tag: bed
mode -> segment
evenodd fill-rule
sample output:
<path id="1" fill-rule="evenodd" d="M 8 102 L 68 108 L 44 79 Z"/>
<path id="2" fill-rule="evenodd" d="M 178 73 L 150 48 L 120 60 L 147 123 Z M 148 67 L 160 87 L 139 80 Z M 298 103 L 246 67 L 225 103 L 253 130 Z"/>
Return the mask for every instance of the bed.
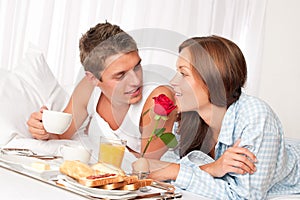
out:
<path id="1" fill-rule="evenodd" d="M 23 59 L 20 60 L 13 71 L 8 71 L 0 68 L 0 95 L 1 99 L 0 104 L 0 108 L 1 112 L 0 117 L 0 147 L 6 146 L 7 147 L 31 148 L 40 153 L 56 153 L 57 147 L 64 143 L 69 143 L 74 141 L 40 141 L 32 139 L 27 127 L 26 123 L 31 113 L 39 110 L 42 105 L 46 105 L 53 110 L 62 110 L 69 99 L 69 94 L 60 85 L 54 76 L 46 62 L 42 53 L 34 47 L 29 47 Z"/>

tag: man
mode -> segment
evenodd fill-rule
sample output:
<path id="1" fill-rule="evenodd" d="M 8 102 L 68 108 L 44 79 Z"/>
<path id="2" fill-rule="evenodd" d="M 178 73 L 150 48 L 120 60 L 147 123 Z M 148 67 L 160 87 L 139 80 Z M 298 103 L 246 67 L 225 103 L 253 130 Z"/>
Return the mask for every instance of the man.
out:
<path id="1" fill-rule="evenodd" d="M 169 87 L 156 84 L 143 85 L 143 76 L 141 62 L 136 43 L 133 38 L 126 33 L 118 26 L 106 22 L 97 24 L 84 34 L 80 40 L 80 58 L 86 72 L 86 76 L 81 80 L 74 90 L 70 100 L 64 111 L 73 114 L 73 119 L 71 125 L 67 131 L 61 135 L 57 135 L 46 132 L 43 126 L 42 119 L 43 110 L 48 108 L 42 107 L 40 111 L 32 113 L 27 123 L 29 127 L 30 132 L 34 138 L 42 140 L 55 139 L 70 139 L 86 120 L 90 120 L 88 128 L 88 136 L 94 145 L 98 145 L 100 135 L 119 138 L 127 140 L 127 148 L 137 156 L 142 152 L 153 129 L 155 123 L 154 116 L 150 111 L 145 114 L 147 110 L 153 107 L 153 97 L 160 94 L 164 94 L 174 101 L 174 95 Z M 165 152 L 167 148 L 163 142 L 158 138 L 152 141 L 147 150 L 145 157 L 159 159 Z M 171 132 L 175 118 L 176 112 L 172 112 L 168 120 L 158 126 L 165 127 L 167 132 Z"/>

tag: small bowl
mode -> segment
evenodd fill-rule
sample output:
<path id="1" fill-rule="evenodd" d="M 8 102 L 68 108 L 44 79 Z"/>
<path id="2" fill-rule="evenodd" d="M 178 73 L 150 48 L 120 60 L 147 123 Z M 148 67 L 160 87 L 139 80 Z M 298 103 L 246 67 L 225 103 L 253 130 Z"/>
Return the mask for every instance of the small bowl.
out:
<path id="1" fill-rule="evenodd" d="M 42 119 L 45 130 L 49 133 L 58 134 L 63 134 L 69 127 L 72 121 L 72 114 L 56 111 L 47 110 L 43 110 L 43 112 Z"/>

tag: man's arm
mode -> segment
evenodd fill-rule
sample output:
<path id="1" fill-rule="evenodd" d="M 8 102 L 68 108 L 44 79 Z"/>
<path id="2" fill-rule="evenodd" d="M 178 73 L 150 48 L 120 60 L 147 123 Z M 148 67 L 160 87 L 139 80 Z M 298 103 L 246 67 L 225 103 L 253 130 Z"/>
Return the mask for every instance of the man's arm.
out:
<path id="1" fill-rule="evenodd" d="M 69 113 L 71 113 L 73 116 L 72 122 L 69 128 L 64 134 L 60 135 L 59 136 L 60 139 L 70 139 L 74 134 L 80 127 L 88 116 L 87 107 L 91 94 L 92 93 L 95 86 L 89 81 L 87 77 L 84 77 L 79 83 L 74 90 L 69 102 L 64 111 L 64 112 Z"/>
<path id="2" fill-rule="evenodd" d="M 48 108 L 43 106 L 39 111 L 32 113 L 30 117 L 27 122 L 29 132 L 32 134 L 32 137 L 40 140 L 55 139 L 69 139 L 73 136 L 76 131 L 82 124 L 88 115 L 87 110 L 87 105 L 91 94 L 94 88 L 93 84 L 85 77 L 84 77 L 76 87 L 74 90 L 72 95 L 68 104 L 63 112 L 70 113 L 73 115 L 72 122 L 68 130 L 64 134 L 60 135 L 53 134 L 49 133 L 45 130 L 43 125 L 42 118 L 43 110 Z"/>

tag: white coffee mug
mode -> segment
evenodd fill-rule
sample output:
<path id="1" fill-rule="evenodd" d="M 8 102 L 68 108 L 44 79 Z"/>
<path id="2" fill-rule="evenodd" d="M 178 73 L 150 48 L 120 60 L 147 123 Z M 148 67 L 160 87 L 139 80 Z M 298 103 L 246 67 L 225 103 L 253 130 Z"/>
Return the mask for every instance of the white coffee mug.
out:
<path id="1" fill-rule="evenodd" d="M 76 145 L 74 144 L 72 145 L 68 144 L 64 144 L 59 147 L 59 151 L 62 156 L 64 160 L 78 160 L 84 163 L 88 164 L 90 160 L 92 152 L 92 150 L 90 149 L 88 149 L 80 145 Z"/>
<path id="2" fill-rule="evenodd" d="M 47 110 L 43 110 L 43 112 L 42 119 L 45 130 L 50 133 L 59 134 L 63 134 L 69 127 L 72 121 L 72 114 L 56 111 Z"/>

